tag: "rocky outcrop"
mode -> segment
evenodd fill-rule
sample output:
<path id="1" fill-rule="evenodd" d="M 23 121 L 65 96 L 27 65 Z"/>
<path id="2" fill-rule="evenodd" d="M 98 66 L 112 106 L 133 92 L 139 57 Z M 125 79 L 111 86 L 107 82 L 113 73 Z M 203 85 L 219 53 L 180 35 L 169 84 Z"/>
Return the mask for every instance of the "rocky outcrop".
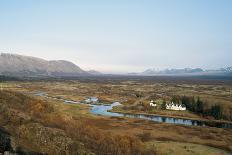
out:
<path id="1" fill-rule="evenodd" d="M 62 155 L 69 154 L 86 155 L 91 153 L 87 152 L 82 143 L 75 141 L 74 141 L 69 137 L 66 135 L 64 131 L 59 129 L 53 128 L 45 127 L 38 123 L 31 123 L 33 124 L 29 124 L 21 126 L 19 130 L 20 132 L 20 136 L 27 140 L 28 141 L 37 145 L 37 146 L 43 153 L 50 154 Z"/>
<path id="2" fill-rule="evenodd" d="M 6 151 L 13 151 L 11 144 L 11 139 L 9 133 L 8 133 L 2 129 L 0 129 L 0 153 L 4 153 Z"/>

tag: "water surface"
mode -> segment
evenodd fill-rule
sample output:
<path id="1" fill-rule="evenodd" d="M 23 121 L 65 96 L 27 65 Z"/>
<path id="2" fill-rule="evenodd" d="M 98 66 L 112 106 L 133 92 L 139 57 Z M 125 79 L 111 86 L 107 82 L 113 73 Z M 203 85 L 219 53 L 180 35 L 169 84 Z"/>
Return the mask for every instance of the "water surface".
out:
<path id="1" fill-rule="evenodd" d="M 114 112 L 110 112 L 114 106 L 117 106 L 122 105 L 118 102 L 116 102 L 108 106 L 103 105 L 97 106 L 95 104 L 92 108 L 90 112 L 97 115 L 112 116 L 120 117 L 137 118 L 142 119 L 149 120 L 157 122 L 169 123 L 173 124 L 177 124 L 193 126 L 205 126 L 221 128 L 232 128 L 232 124 L 226 123 L 215 122 L 211 122 L 195 120 L 179 118 L 167 117 L 163 116 L 159 116 L 142 114 L 125 114 Z"/>
<path id="2" fill-rule="evenodd" d="M 115 102 L 109 105 L 97 105 L 89 104 L 91 107 L 90 113 L 97 115 L 107 116 L 120 117 L 136 118 L 141 119 L 148 120 L 152 121 L 157 122 L 167 123 L 184 125 L 193 126 L 204 126 L 222 128 L 228 128 L 232 129 L 232 123 L 226 123 L 216 122 L 204 121 L 187 119 L 170 117 L 160 116 L 151 115 L 141 114 L 124 114 L 115 112 L 111 112 L 109 111 L 113 109 L 113 107 L 123 105 L 118 102 Z M 78 101 L 69 100 L 55 97 L 48 96 L 46 93 L 42 92 L 38 92 L 34 94 L 34 95 L 57 100 L 61 100 L 62 101 L 66 104 L 86 104 Z"/>

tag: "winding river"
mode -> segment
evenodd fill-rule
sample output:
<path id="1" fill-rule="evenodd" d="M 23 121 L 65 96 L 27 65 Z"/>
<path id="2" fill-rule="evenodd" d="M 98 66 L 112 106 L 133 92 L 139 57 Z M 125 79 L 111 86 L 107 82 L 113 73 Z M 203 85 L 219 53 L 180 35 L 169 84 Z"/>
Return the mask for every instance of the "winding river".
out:
<path id="1" fill-rule="evenodd" d="M 177 118 L 161 116 L 150 115 L 142 114 L 124 114 L 115 112 L 111 112 L 109 111 L 113 109 L 113 107 L 123 105 L 118 102 L 115 102 L 109 105 L 96 105 L 90 104 L 91 108 L 90 113 L 97 115 L 107 116 L 120 117 L 136 118 L 148 120 L 152 121 L 157 122 L 167 123 L 184 125 L 193 126 L 211 127 L 222 128 L 227 128 L 232 129 L 232 123 L 226 123 L 207 121 L 193 120 L 189 119 Z M 47 94 L 43 92 L 38 92 L 40 93 L 35 93 L 34 95 L 57 100 L 61 100 L 62 101 L 66 104 L 86 104 L 81 102 L 63 99 L 62 98 L 52 97 L 48 96 Z"/>

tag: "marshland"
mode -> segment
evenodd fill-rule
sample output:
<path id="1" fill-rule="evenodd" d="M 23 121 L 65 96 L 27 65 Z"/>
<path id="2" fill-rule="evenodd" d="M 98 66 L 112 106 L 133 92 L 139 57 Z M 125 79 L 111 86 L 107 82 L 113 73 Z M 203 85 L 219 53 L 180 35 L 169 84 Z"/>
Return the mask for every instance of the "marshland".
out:
<path id="1" fill-rule="evenodd" d="M 219 123 L 231 125 L 232 99 L 231 88 L 232 90 L 232 81 L 227 79 L 224 80 L 181 77 L 113 77 L 101 76 L 96 77 L 69 79 L 31 80 L 3 81 L 1 83 L 0 99 L 1 107 L 1 126 L 10 136 L 12 140 L 11 145 L 12 151 L 36 152 L 40 153 L 57 154 L 61 154 L 65 152 L 69 154 L 106 154 L 110 151 L 114 154 L 177 154 L 181 152 L 184 154 L 228 154 L 232 151 L 232 131 L 231 127 L 209 126 L 208 125 L 200 126 L 160 121 L 154 121 L 138 117 L 126 117 L 126 114 L 136 115 L 140 114 L 159 117 L 204 121 L 212 124 Z M 150 100 L 154 100 L 160 107 L 164 101 L 168 103 L 176 96 L 182 96 L 200 98 L 207 110 L 216 105 L 220 105 L 221 109 L 220 114 L 220 118 L 215 117 L 209 113 L 208 115 L 187 109 L 186 111 L 175 111 L 149 106 Z M 97 98 L 99 103 L 98 104 L 84 103 L 91 96 Z M 103 107 L 107 109 L 94 112 L 94 106 L 95 109 Z M 108 115 L 104 113 L 113 113 L 118 115 Z M 114 106 L 109 106 L 115 102 L 119 102 Z"/>

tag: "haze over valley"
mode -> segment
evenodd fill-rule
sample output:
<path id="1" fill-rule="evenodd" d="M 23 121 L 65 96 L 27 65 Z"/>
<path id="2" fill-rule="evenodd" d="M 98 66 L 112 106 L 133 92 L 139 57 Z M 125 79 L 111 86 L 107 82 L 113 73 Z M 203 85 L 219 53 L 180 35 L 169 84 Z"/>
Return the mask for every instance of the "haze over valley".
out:
<path id="1" fill-rule="evenodd" d="M 84 0 L 6 0 L 0 2 L 0 155 L 232 155 L 232 25 L 232 0 Z"/>
<path id="2" fill-rule="evenodd" d="M 94 76 L 105 75 L 97 70 L 92 70 L 86 71 L 82 69 L 77 65 L 69 61 L 65 60 L 50 60 L 50 61 L 39 58 L 29 56 L 25 56 L 16 54 L 5 53 L 1 53 L 0 58 L 0 75 L 8 76 L 25 77 L 67 77 L 90 76 Z M 183 76 L 190 75 L 194 76 L 199 75 L 209 75 L 214 76 L 218 75 L 225 76 L 232 76 L 232 67 L 227 67 L 225 68 L 221 68 L 212 70 L 204 70 L 200 68 L 196 68 L 194 69 L 190 68 L 176 69 L 167 69 L 163 70 L 153 69 L 148 69 L 143 72 L 139 73 L 130 73 L 130 72 L 123 74 L 118 75 L 134 75 L 153 76 L 157 75 L 170 76 Z M 113 74 L 116 75 L 118 74 Z"/>

